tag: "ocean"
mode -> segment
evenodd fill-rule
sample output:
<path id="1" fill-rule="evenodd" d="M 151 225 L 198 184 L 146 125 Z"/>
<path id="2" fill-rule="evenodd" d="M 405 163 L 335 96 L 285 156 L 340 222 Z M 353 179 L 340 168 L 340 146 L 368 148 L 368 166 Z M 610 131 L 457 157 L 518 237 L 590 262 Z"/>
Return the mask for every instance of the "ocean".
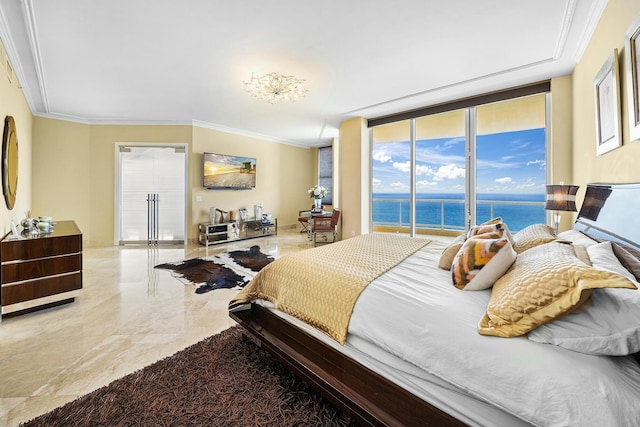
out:
<path id="1" fill-rule="evenodd" d="M 511 231 L 516 232 L 531 224 L 538 223 L 545 223 L 546 214 L 544 209 L 545 199 L 545 194 L 528 194 L 496 193 L 486 194 L 478 193 L 477 198 L 477 205 L 476 222 L 481 223 L 495 217 L 501 216 Z M 416 198 L 416 227 L 459 230 L 464 230 L 464 193 L 417 193 Z M 409 226 L 409 193 L 373 193 L 373 225 Z"/>

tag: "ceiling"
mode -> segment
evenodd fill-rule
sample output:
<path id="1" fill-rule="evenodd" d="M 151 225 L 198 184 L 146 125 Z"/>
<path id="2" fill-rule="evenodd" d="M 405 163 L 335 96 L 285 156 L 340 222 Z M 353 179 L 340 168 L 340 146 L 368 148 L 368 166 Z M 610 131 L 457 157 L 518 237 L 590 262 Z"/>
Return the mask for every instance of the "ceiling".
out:
<path id="1" fill-rule="evenodd" d="M 0 36 L 34 115 L 95 124 L 189 124 L 306 147 L 326 145 L 332 141 L 341 122 L 352 117 L 372 118 L 568 74 L 579 60 L 606 4 L 606 0 L 544 0 L 515 2 L 511 0 L 325 0 L 319 3 L 295 0 L 0 0 Z M 270 72 L 287 73 L 306 80 L 307 97 L 293 104 L 270 104 L 245 93 L 243 82 L 253 73 L 262 74 Z"/>

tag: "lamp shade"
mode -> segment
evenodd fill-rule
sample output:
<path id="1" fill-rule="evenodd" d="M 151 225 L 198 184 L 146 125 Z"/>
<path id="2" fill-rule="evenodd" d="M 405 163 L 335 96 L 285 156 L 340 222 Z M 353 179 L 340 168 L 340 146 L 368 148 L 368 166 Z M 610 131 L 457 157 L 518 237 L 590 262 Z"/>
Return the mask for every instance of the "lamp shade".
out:
<path id="1" fill-rule="evenodd" d="M 546 210 L 565 211 L 576 211 L 576 204 L 575 206 L 576 194 L 579 186 L 571 185 L 546 185 L 546 201 L 545 208 Z"/>

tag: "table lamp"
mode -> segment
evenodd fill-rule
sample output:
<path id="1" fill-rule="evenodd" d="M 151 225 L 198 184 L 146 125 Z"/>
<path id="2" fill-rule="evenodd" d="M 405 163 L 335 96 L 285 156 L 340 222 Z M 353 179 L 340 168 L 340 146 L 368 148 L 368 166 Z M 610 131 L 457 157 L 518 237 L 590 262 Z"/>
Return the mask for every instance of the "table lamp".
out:
<path id="1" fill-rule="evenodd" d="M 554 215 L 555 229 L 556 236 L 558 234 L 560 215 L 559 211 L 576 211 L 576 207 L 575 203 L 576 195 L 579 186 L 571 185 L 565 185 L 561 183 L 560 185 L 546 185 L 546 199 L 545 210 L 551 210 L 555 211 Z"/>

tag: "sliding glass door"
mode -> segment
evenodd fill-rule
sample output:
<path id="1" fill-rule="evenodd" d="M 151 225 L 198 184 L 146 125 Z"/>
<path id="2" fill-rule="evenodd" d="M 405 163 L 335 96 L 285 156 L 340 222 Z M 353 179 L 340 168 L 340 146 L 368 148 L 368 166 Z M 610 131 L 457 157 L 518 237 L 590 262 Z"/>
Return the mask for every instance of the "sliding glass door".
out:
<path id="1" fill-rule="evenodd" d="M 449 112 L 422 117 L 415 119 L 416 127 L 416 194 L 416 230 L 435 229 L 463 230 L 465 217 L 465 181 L 466 173 L 465 110 L 456 110 Z"/>
<path id="2" fill-rule="evenodd" d="M 476 117 L 476 144 L 475 148 L 476 166 L 475 171 L 476 193 L 475 214 L 477 224 L 497 216 L 501 216 L 513 231 L 517 231 L 533 223 L 545 223 L 545 213 L 544 209 L 546 176 L 546 146 L 545 93 L 532 96 L 478 106 Z"/>
<path id="3" fill-rule="evenodd" d="M 117 146 L 118 160 L 117 204 L 118 208 L 117 228 L 117 241 L 121 244 L 144 243 L 148 244 L 185 243 L 186 181 L 186 148 L 185 144 L 131 145 L 122 144 Z"/>
<path id="4" fill-rule="evenodd" d="M 411 126 L 410 121 L 402 121 L 372 128 L 372 187 L 373 221 L 381 229 L 390 229 L 403 233 L 409 233 L 411 206 L 412 183 Z"/>

